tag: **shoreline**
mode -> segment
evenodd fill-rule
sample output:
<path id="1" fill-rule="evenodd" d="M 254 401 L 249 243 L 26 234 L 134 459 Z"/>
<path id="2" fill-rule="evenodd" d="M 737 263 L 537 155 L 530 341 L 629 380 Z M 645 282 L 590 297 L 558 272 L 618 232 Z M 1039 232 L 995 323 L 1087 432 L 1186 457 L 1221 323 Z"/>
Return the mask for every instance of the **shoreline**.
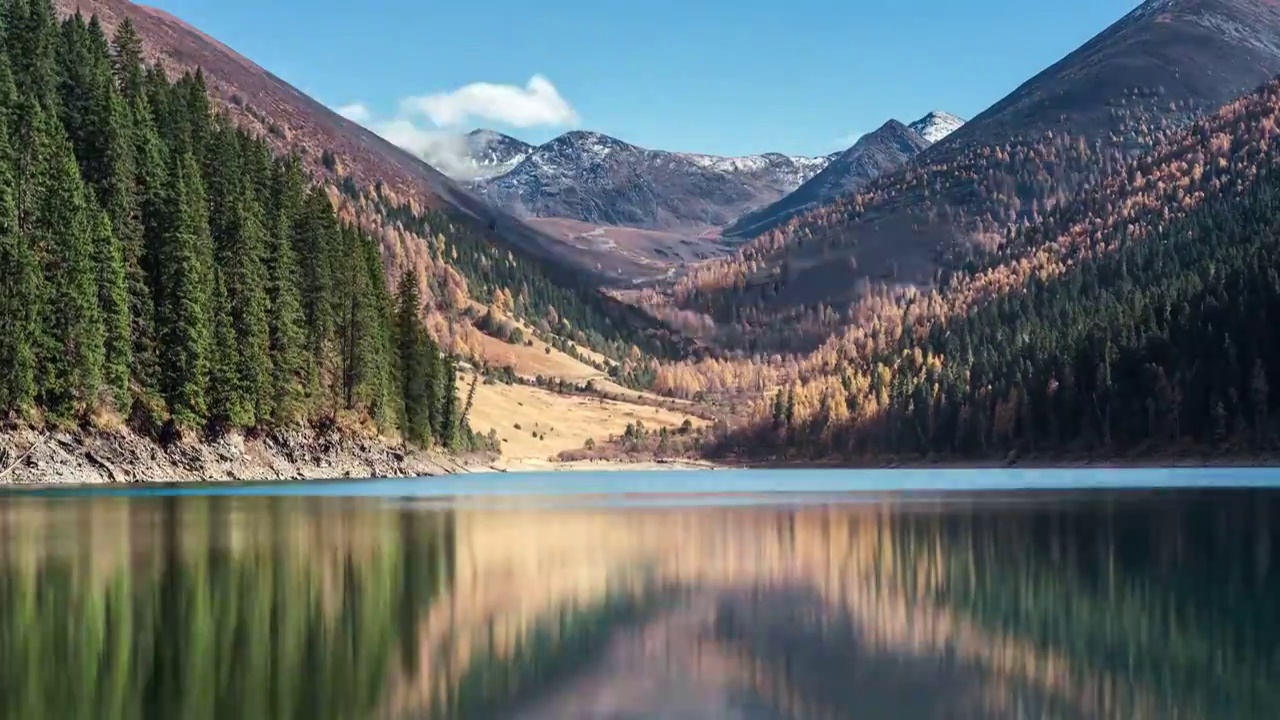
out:
<path id="1" fill-rule="evenodd" d="M 526 457 L 509 459 L 481 454 L 465 455 L 409 450 L 380 439 L 347 436 L 336 432 L 299 431 L 261 436 L 228 435 L 213 441 L 174 442 L 166 446 L 128 430 L 92 430 L 42 433 L 27 429 L 0 432 L 0 488 L 76 484 L 165 483 L 399 478 L 494 473 L 704 471 L 727 470 L 1021 470 L 1080 469 L 1105 470 L 1280 467 L 1280 454 L 1262 453 L 1220 454 L 1172 453 L 1148 456 L 1100 458 L 1070 457 L 996 460 L 903 458 L 804 460 L 767 460 L 675 458 L 635 460 L 560 460 Z"/>
<path id="2" fill-rule="evenodd" d="M 334 432 L 299 431 L 261 436 L 227 435 L 212 441 L 200 440 L 163 445 L 129 430 L 92 430 L 43 433 L 27 429 L 0 432 L 0 487 L 12 487 L 81 484 L 216 482 L 433 476 L 475 472 L 491 458 L 404 449 L 379 439 L 351 437 Z"/>
<path id="3" fill-rule="evenodd" d="M 1035 457 L 1015 460 L 979 459 L 895 459 L 897 458 L 845 460 L 748 461 L 737 458 L 727 460 L 722 466 L 747 469 L 798 470 L 928 470 L 1022 470 L 1087 469 L 1106 470 L 1173 469 L 1254 468 L 1280 467 L 1280 455 L 1267 453 L 1215 454 L 1173 454 L 1127 457 L 1106 457 L 1088 458 L 1071 456 L 1059 458 Z"/>

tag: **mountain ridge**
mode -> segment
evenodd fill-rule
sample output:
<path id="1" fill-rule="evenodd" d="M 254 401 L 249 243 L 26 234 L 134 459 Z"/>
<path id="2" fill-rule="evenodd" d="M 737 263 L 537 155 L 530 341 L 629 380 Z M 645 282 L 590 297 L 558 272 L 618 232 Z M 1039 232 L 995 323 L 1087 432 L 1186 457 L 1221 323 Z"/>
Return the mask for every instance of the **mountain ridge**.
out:
<path id="1" fill-rule="evenodd" d="M 683 286 L 701 288 L 685 295 L 705 307 L 731 306 L 744 301 L 732 287 L 739 283 L 780 312 L 824 302 L 842 305 L 855 299 L 862 282 L 886 283 L 894 287 L 928 287 L 949 271 L 992 251 L 1004 228 L 1040 217 L 1162 137 L 1252 90 L 1280 72 L 1280 19 L 1280 5 L 1239 0 L 1151 0 L 1018 87 L 943 140 L 926 149 L 906 168 L 875 180 L 858 193 L 818 206 L 755 238 L 723 267 L 695 269 Z"/>
<path id="2" fill-rule="evenodd" d="M 603 225 L 666 231 L 701 232 L 727 224 L 746 210 L 772 202 L 794 189 L 825 167 L 832 157 L 803 157 L 772 153 L 735 157 L 648 149 L 596 131 L 571 130 L 536 147 L 504 174 L 472 183 L 473 188 L 492 203 L 518 216 L 567 219 Z"/>
<path id="3" fill-rule="evenodd" d="M 914 129 L 896 120 L 890 120 L 876 130 L 863 136 L 847 150 L 836 155 L 823 169 L 793 191 L 770 205 L 742 216 L 725 230 L 725 236 L 753 236 L 770 229 L 811 208 L 857 190 L 881 175 L 897 169 L 930 146 L 930 142 Z"/>

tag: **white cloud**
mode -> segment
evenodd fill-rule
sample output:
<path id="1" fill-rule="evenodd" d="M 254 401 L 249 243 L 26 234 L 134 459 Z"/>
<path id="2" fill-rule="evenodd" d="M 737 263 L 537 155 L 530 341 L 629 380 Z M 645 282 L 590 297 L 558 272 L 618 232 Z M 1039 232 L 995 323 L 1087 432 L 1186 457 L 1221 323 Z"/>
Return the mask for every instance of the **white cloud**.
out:
<path id="1" fill-rule="evenodd" d="M 372 114 L 368 108 L 362 103 L 356 102 L 339 107 L 335 110 L 338 114 L 354 122 L 362 124 L 367 122 L 372 118 Z"/>
<path id="2" fill-rule="evenodd" d="M 402 114 L 425 116 L 438 127 L 456 126 L 475 119 L 518 127 L 575 125 L 578 121 L 578 114 L 548 79 L 540 75 L 533 75 L 524 87 L 483 82 L 471 83 L 450 92 L 405 98 L 400 105 Z"/>
<path id="3" fill-rule="evenodd" d="M 450 177 L 465 179 L 474 177 L 478 169 L 469 155 L 467 139 L 459 126 L 471 120 L 522 128 L 537 126 L 577 125 L 578 115 L 548 79 L 535 74 L 524 87 L 479 82 L 466 85 L 451 92 L 404 98 L 399 104 L 397 113 L 392 117 L 377 117 L 364 103 L 356 102 L 337 107 L 336 113 L 362 125 L 392 143 L 420 157 Z"/>
<path id="4" fill-rule="evenodd" d="M 371 123 L 370 129 L 388 141 L 424 159 L 434 167 L 449 176 L 465 178 L 475 172 L 474 164 L 469 161 L 468 148 L 465 136 L 456 132 L 437 129 L 422 128 L 404 117 L 391 120 Z"/>

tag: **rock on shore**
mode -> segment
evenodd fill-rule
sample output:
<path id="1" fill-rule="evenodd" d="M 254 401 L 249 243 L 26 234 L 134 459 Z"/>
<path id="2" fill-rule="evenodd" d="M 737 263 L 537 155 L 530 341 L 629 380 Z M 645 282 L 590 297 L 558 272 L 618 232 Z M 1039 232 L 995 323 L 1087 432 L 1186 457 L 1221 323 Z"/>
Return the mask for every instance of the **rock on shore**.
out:
<path id="1" fill-rule="evenodd" d="M 461 458 L 441 453 L 410 450 L 376 439 L 347 437 L 333 432 L 299 431 L 248 437 L 233 433 L 212 441 L 190 440 L 161 444 L 128 430 L 55 432 L 43 433 L 31 430 L 0 431 L 0 484 L 161 482 L 433 476 L 466 471 L 469 465 L 482 463 L 480 458 Z"/>

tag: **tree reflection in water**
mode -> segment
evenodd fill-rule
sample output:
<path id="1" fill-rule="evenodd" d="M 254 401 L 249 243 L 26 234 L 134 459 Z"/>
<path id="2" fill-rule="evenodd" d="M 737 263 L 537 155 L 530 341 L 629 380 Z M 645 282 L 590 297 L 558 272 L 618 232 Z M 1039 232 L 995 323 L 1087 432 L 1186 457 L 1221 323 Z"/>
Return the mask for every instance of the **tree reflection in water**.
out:
<path id="1" fill-rule="evenodd" d="M 779 508 L 492 510 L 424 508 L 335 499 L 274 498 L 0 499 L 0 716 L 7 718 L 432 718 L 652 716 L 663 712 L 698 717 L 789 718 L 1095 717 L 1280 718 L 1280 581 L 1271 566 L 1276 498 L 1262 491 L 1059 497 L 1052 502 L 973 501 Z"/>

